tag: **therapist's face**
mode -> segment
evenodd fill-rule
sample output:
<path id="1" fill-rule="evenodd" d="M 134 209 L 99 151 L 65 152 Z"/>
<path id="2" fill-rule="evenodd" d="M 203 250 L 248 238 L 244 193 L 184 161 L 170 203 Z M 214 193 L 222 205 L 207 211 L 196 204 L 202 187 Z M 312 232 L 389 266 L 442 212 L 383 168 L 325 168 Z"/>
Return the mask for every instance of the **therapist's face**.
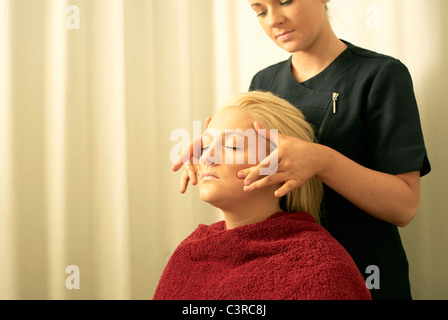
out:
<path id="1" fill-rule="evenodd" d="M 213 118 L 203 136 L 202 144 L 203 148 L 201 160 L 198 168 L 199 182 L 198 186 L 201 199 L 219 208 L 224 209 L 230 205 L 236 205 L 244 203 L 247 201 L 257 201 L 262 194 L 272 192 L 274 191 L 266 189 L 250 193 L 243 192 L 244 180 L 237 177 L 238 172 L 243 169 L 257 165 L 260 161 L 258 148 L 264 148 L 262 155 L 267 153 L 267 148 L 266 141 L 262 139 L 259 140 L 253 125 L 255 118 L 245 111 L 232 108 L 223 108 Z M 256 139 L 252 139 L 240 134 L 245 132 L 253 134 Z"/>
<path id="2" fill-rule="evenodd" d="M 250 0 L 251 7 L 255 12 L 264 30 L 274 43 L 290 53 L 309 50 L 312 46 L 323 33 L 324 28 L 328 27 L 328 22 L 325 4 L 329 1 L 325 0 Z"/>

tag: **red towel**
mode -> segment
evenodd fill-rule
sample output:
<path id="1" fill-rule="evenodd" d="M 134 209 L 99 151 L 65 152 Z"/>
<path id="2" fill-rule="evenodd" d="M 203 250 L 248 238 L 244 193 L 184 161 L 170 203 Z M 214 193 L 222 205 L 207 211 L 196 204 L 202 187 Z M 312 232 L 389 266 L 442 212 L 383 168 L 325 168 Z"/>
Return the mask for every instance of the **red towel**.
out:
<path id="1" fill-rule="evenodd" d="M 209 226 L 201 225 L 178 246 L 165 268 L 154 296 L 154 300 L 311 300 L 372 299 L 364 280 L 351 257 L 339 243 L 307 213 L 277 213 L 261 223 L 244 226 L 227 231 L 224 221 Z"/>

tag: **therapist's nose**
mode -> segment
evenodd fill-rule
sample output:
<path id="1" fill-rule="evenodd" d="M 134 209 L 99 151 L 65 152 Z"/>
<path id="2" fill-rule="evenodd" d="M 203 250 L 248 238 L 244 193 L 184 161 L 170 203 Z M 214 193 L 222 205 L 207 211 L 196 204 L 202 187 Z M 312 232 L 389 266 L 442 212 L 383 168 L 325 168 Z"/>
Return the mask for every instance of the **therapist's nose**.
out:
<path id="1" fill-rule="evenodd" d="M 271 28 L 277 28 L 286 22 L 286 18 L 282 11 L 278 9 L 271 9 L 268 13 L 268 18 L 269 24 Z"/>

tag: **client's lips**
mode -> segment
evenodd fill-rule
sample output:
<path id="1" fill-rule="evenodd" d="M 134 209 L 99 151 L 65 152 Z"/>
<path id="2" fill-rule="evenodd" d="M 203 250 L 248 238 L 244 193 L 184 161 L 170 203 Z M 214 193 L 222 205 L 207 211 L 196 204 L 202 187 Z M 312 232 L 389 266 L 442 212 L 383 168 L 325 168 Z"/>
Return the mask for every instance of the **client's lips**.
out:
<path id="1" fill-rule="evenodd" d="M 214 174 L 210 173 L 204 173 L 202 176 L 202 180 L 207 181 L 219 180 L 219 177 Z"/>

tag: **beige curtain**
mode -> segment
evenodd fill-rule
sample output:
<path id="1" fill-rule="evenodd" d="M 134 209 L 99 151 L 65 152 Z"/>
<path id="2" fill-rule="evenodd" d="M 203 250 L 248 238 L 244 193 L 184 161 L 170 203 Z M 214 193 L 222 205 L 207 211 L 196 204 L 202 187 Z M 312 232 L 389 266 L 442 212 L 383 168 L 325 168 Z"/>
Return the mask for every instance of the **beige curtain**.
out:
<path id="1" fill-rule="evenodd" d="M 179 175 L 171 172 L 170 151 L 176 142 L 170 141 L 172 131 L 181 127 L 192 132 L 193 121 L 203 121 L 230 94 L 246 90 L 255 71 L 289 56 L 273 45 L 263 33 L 245 0 L 0 0 L 0 299 L 151 299 L 164 266 L 175 247 L 200 223 L 211 223 L 221 218 L 217 211 L 200 202 L 193 187 L 184 196 L 178 193 Z M 444 187 L 448 177 L 445 118 L 448 114 L 443 90 L 447 87 L 447 65 L 445 61 L 448 5 L 445 0 L 369 1 L 331 0 L 331 11 L 333 25 L 342 39 L 399 57 L 413 73 L 427 143 L 434 172 L 423 179 L 421 209 L 415 221 L 402 232 L 411 267 L 411 278 L 414 296 L 419 299 L 448 299 L 448 277 L 444 271 L 448 262 L 446 226 L 447 193 Z"/>
<path id="2" fill-rule="evenodd" d="M 212 113 L 215 101 L 213 28 L 203 26 L 212 26 L 213 4 L 210 0 L 175 1 L 121 0 L 1 0 L 0 136 L 0 298 L 19 299 L 151 299 L 162 270 L 175 246 L 201 221 L 207 223 L 218 217 L 191 192 L 183 197 L 178 192 L 179 176 L 170 172 L 170 132 L 177 128 L 191 129 L 193 120 L 202 120 Z M 73 265 L 79 267 L 80 289 L 68 290 L 66 267 Z"/>

